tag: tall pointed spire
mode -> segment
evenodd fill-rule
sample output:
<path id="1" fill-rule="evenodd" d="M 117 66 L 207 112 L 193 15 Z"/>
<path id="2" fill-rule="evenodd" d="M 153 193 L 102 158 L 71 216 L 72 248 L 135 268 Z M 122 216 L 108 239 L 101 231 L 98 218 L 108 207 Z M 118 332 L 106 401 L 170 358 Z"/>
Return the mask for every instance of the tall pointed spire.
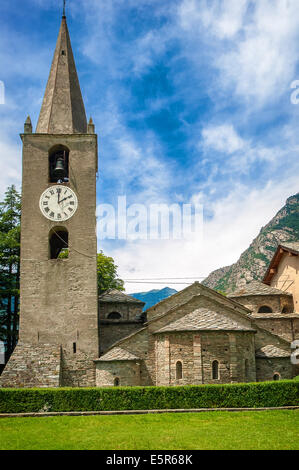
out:
<path id="1" fill-rule="evenodd" d="M 84 105 L 81 92 L 75 64 L 67 25 L 65 16 L 63 16 L 52 64 L 42 106 L 36 130 L 36 133 L 62 134 L 87 133 L 87 123 Z"/>

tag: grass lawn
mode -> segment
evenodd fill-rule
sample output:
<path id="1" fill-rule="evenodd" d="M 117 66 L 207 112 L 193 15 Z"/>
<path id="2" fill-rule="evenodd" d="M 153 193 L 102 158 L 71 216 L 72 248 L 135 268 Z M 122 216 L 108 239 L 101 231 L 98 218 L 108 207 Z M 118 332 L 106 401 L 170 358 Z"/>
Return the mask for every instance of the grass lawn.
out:
<path id="1" fill-rule="evenodd" d="M 40 418 L 8 418 L 0 419 L 0 450 L 62 449 L 69 450 L 91 449 L 98 450 L 171 450 L 222 449 L 299 449 L 299 411 L 291 410 L 276 410 L 278 411 L 248 412 L 213 412 L 178 414 L 111 416 L 98 416 L 76 417 L 67 416 Z"/>

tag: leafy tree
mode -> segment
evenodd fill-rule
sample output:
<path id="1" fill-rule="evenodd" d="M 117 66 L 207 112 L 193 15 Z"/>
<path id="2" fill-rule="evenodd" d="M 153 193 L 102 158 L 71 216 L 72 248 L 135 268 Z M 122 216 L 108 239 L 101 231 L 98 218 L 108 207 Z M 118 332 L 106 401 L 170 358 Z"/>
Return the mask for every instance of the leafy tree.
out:
<path id="1" fill-rule="evenodd" d="M 106 290 L 112 288 L 116 289 L 120 291 L 124 291 L 124 281 L 118 278 L 117 270 L 118 266 L 116 266 L 113 258 L 108 256 L 104 255 L 103 251 L 100 251 L 97 256 L 97 268 L 98 284 L 99 294 L 103 293 Z"/>
<path id="2" fill-rule="evenodd" d="M 6 345 L 6 360 L 8 360 L 16 345 L 18 336 L 19 302 L 20 261 L 20 230 L 21 200 L 20 195 L 13 184 L 7 190 L 4 197 L 4 201 L 0 203 L 0 339 L 4 341 Z"/>

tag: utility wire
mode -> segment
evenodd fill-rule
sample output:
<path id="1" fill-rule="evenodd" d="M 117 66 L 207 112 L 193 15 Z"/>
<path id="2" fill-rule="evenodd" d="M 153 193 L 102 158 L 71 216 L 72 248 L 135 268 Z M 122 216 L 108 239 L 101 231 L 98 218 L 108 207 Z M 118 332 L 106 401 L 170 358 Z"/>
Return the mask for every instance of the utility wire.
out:
<path id="1" fill-rule="evenodd" d="M 169 277 L 163 278 L 137 278 L 123 279 L 128 282 L 131 281 L 152 281 L 159 280 L 157 281 L 164 280 L 168 280 L 166 281 L 173 280 L 191 280 L 204 279 L 208 276 L 203 277 L 201 276 L 196 276 L 192 277 L 181 277 L 173 278 Z"/>
<path id="2" fill-rule="evenodd" d="M 63 238 L 59 236 L 59 235 L 53 228 L 52 230 L 55 234 L 66 246 L 66 248 L 70 249 L 69 248 L 68 243 L 63 240 Z M 94 256 L 91 256 L 81 252 L 72 247 L 72 250 L 88 258 L 93 259 L 94 259 Z"/>
<path id="3" fill-rule="evenodd" d="M 123 281 L 127 283 L 138 284 L 160 284 L 165 285 L 166 282 L 162 282 L 160 281 L 156 282 L 152 281 Z M 182 285 L 191 285 L 192 283 L 193 282 L 186 283 L 188 282 L 170 282 L 170 284 L 175 285 L 173 284 Z"/>

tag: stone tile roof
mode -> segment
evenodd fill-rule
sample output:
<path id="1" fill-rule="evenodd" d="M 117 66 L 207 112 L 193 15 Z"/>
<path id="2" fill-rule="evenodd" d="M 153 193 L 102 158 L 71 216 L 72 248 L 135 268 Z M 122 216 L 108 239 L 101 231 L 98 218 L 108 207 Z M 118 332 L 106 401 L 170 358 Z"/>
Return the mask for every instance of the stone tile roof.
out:
<path id="1" fill-rule="evenodd" d="M 286 243 L 282 243 L 281 246 L 282 248 L 286 248 L 296 252 L 299 254 L 299 242 L 290 242 Z"/>
<path id="2" fill-rule="evenodd" d="M 143 306 L 145 303 L 135 298 L 120 291 L 116 289 L 109 289 L 99 296 L 99 300 L 105 302 L 115 302 L 128 303 L 132 303 L 139 304 Z"/>
<path id="3" fill-rule="evenodd" d="M 273 357 L 271 358 L 280 357 L 290 357 L 291 353 L 277 347 L 273 345 L 266 345 L 256 351 L 256 357 Z"/>
<path id="4" fill-rule="evenodd" d="M 299 319 L 299 314 L 297 313 L 253 313 L 255 314 L 251 314 L 250 316 L 255 319 Z"/>
<path id="5" fill-rule="evenodd" d="M 247 284 L 242 287 L 240 287 L 236 290 L 227 296 L 230 298 L 233 298 L 252 295 L 286 295 L 291 296 L 292 294 L 285 292 L 258 281 L 254 280 Z"/>
<path id="6" fill-rule="evenodd" d="M 141 360 L 138 357 L 123 349 L 119 347 L 114 347 L 116 348 L 113 348 L 105 354 L 98 359 L 97 358 L 96 362 L 100 361 L 104 362 L 109 361 L 128 361 Z"/>
<path id="7" fill-rule="evenodd" d="M 169 324 L 154 333 L 159 333 L 175 331 L 188 331 L 209 330 L 248 331 L 255 331 L 254 329 L 245 326 L 214 311 L 209 310 L 205 308 L 199 308 L 177 320 Z"/>

